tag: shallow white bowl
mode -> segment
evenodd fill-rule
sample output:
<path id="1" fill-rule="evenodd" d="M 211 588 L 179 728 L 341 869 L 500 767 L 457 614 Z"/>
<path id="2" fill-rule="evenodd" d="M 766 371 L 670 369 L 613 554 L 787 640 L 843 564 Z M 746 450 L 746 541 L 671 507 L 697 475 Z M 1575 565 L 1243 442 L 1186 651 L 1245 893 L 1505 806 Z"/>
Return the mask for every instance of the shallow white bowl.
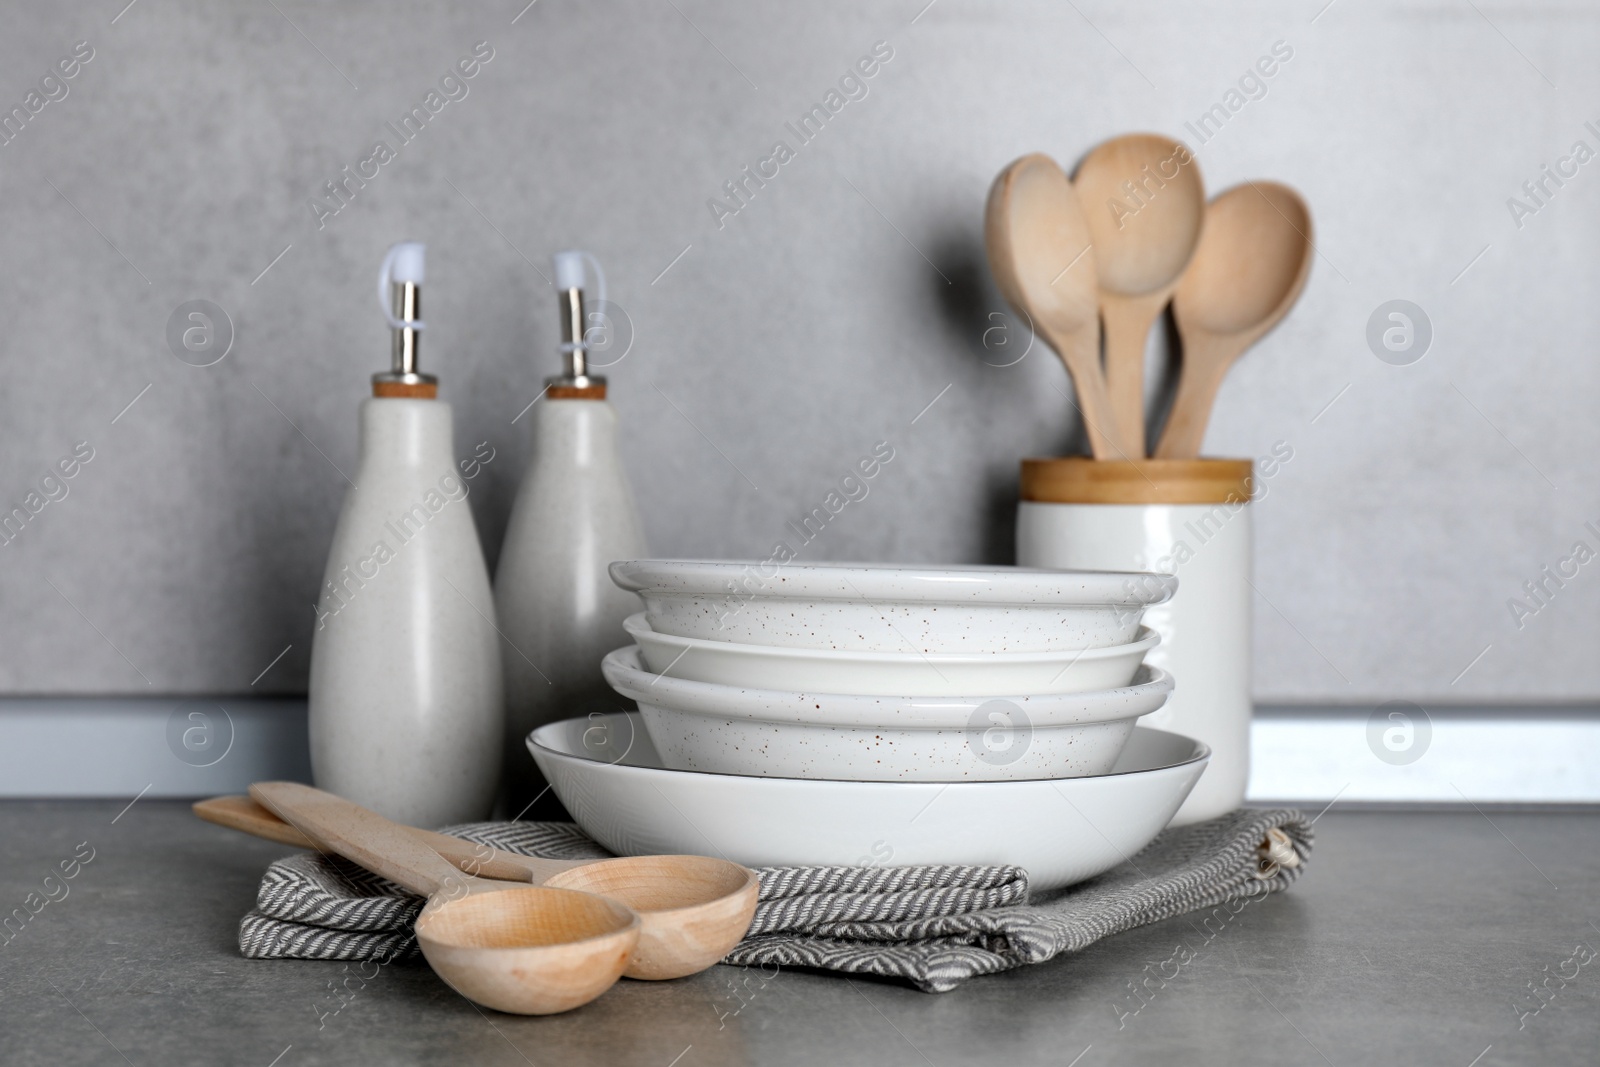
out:
<path id="1" fill-rule="evenodd" d="M 652 630 L 682 637 L 801 648 L 923 653 L 1035 652 L 1104 647 L 1133 641 L 1146 606 L 1168 600 L 1177 587 L 1176 577 L 1135 572 L 1101 572 L 955 566 L 923 567 L 838 563 L 778 564 L 681 560 L 638 560 L 612 562 L 610 572 L 617 585 L 641 595 Z"/>
<path id="2" fill-rule="evenodd" d="M 1210 751 L 1198 741 L 1163 731 L 1138 727 L 1110 774 L 1057 781 L 940 784 L 812 781 L 684 772 L 665 769 L 640 716 L 630 713 L 572 719 L 540 727 L 526 741 L 536 763 L 577 823 L 603 846 L 621 855 L 686 854 L 716 855 L 751 866 L 808 865 L 1009 864 L 1026 868 L 1034 892 L 1059 888 L 1102 873 L 1137 853 L 1164 828 L 1205 768 Z"/>
<path id="3" fill-rule="evenodd" d="M 631 646 L 607 654 L 601 666 L 607 682 L 619 693 L 638 702 L 665 765 L 673 769 L 747 775 L 863 781 L 1001 781 L 1058 778 L 1104 773 L 1114 764 L 1139 717 L 1160 708 L 1173 686 L 1170 675 L 1142 666 L 1132 686 L 1090 693 L 1023 696 L 882 696 L 806 693 L 734 687 L 662 676 L 643 669 L 639 648 Z"/>
<path id="4" fill-rule="evenodd" d="M 1090 692 L 1127 686 L 1148 651 L 1159 643 L 1159 634 L 1143 626 L 1133 642 L 1105 647 L 1053 652 L 927 653 L 811 649 L 695 639 L 654 632 L 642 611 L 626 620 L 623 626 L 641 649 L 646 666 L 654 673 L 690 680 L 743 687 L 838 694 L 895 695 L 910 693 L 946 695 L 977 693 L 1004 696 Z"/>

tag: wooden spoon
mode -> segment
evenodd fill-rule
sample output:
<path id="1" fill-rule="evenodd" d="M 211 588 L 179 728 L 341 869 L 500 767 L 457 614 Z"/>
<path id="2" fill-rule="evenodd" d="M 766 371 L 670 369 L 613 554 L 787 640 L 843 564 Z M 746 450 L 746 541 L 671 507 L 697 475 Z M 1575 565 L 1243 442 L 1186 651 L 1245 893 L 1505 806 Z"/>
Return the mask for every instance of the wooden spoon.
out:
<path id="1" fill-rule="evenodd" d="M 1312 223 L 1306 203 L 1292 188 L 1273 182 L 1250 182 L 1223 192 L 1208 205 L 1204 236 L 1177 289 L 1172 306 L 1183 346 L 1180 383 L 1156 452 L 1158 458 L 1185 459 L 1198 457 L 1218 389 L 1233 363 L 1286 315 L 1305 286 L 1313 256 Z"/>
<path id="2" fill-rule="evenodd" d="M 1105 376 L 1114 416 L 1134 457 L 1145 456 L 1144 381 L 1145 346 L 1150 327 L 1167 304 L 1198 243 L 1207 208 L 1199 167 L 1185 146 L 1171 139 L 1149 133 L 1118 137 L 1097 147 L 1084 159 L 1073 182 L 1094 243 L 1099 287 L 1099 304 L 1106 336 Z"/>
<path id="3" fill-rule="evenodd" d="M 620 902 L 588 893 L 483 879 L 461 872 L 403 827 L 348 801 L 298 783 L 270 782 L 251 786 L 253 796 L 322 847 L 429 898 L 414 927 L 419 946 L 431 966 L 447 984 L 472 1001 L 508 1013 L 539 1015 L 564 1012 L 595 999 L 621 976 L 639 939 L 640 917 Z"/>
<path id="4" fill-rule="evenodd" d="M 676 978 L 700 972 L 725 957 L 747 933 L 757 902 L 760 881 L 754 871 L 724 860 L 695 856 L 654 856 L 596 860 L 554 860 L 515 854 L 440 833 L 406 827 L 410 834 L 463 872 L 484 878 L 587 891 L 616 899 L 635 910 L 642 920 L 639 941 L 623 974 L 630 978 L 653 980 Z M 196 802 L 192 810 L 207 821 L 295 847 L 320 850 L 315 841 L 247 796 L 224 796 Z"/>
<path id="5" fill-rule="evenodd" d="M 986 207 L 985 233 L 990 268 L 1005 299 L 1030 320 L 1032 328 L 1058 353 L 1072 377 L 1093 453 L 1096 459 L 1128 458 L 1126 448 L 1119 435 L 1099 363 L 1099 325 L 1096 309 L 1096 256 L 1082 208 L 1063 172 L 1049 156 L 1034 154 L 1019 158 L 999 174 L 991 189 Z"/>

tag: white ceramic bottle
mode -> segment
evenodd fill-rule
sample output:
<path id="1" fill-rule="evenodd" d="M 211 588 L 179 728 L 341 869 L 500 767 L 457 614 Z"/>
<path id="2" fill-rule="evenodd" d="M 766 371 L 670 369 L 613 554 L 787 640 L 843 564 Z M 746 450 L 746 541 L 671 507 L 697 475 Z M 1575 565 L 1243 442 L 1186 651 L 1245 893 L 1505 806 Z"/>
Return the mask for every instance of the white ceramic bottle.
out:
<path id="1" fill-rule="evenodd" d="M 488 574 L 452 446 L 452 410 L 437 398 L 437 379 L 417 372 L 423 245 L 407 243 L 392 248 L 378 282 L 380 298 L 395 334 L 394 370 L 373 377 L 373 396 L 360 405 L 360 460 L 336 527 L 317 610 L 309 699 L 312 768 L 316 784 L 400 822 L 429 828 L 489 817 L 496 795 L 501 759 L 503 694 L 499 646 Z"/>
<path id="2" fill-rule="evenodd" d="M 555 256 L 556 282 L 561 311 L 565 373 L 547 380 L 544 395 L 532 409 L 532 458 L 516 496 L 495 579 L 495 596 L 506 647 L 502 647 L 506 696 L 505 791 L 508 816 L 543 816 L 560 811 L 524 744 L 529 732 L 546 723 L 595 711 L 623 710 L 626 706 L 606 685 L 599 666 L 605 653 L 630 643 L 621 622 L 643 607 L 636 594 L 619 589 L 606 571 L 611 561 L 647 555 L 634 497 L 618 453 L 615 412 L 606 399 L 606 379 L 589 374 L 589 344 L 606 319 L 604 282 L 597 263 L 585 253 L 567 252 Z M 598 312 L 585 309 L 585 260 L 594 266 Z"/>

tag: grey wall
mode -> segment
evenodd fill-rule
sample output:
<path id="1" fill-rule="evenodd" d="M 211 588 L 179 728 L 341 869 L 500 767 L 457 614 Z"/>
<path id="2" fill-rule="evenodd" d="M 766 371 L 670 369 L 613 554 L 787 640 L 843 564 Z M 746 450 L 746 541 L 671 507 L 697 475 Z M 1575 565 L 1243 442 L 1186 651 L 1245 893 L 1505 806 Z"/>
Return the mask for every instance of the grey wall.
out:
<path id="1" fill-rule="evenodd" d="M 1261 455 L 1282 440 L 1295 450 L 1258 507 L 1258 695 L 1273 701 L 1592 699 L 1600 696 L 1600 564 L 1587 566 L 1519 631 L 1505 601 L 1597 525 L 1595 225 L 1600 219 L 1600 162 L 1589 163 L 1519 228 L 1505 202 L 1580 139 L 1600 150 L 1596 9 L 1575 3 L 1197 3 L 997 3 L 793 4 L 629 3 L 439 3 L 210 3 L 104 0 L 91 5 L 4 5 L 0 100 L 8 108 L 81 39 L 95 56 L 0 154 L 1 498 L 19 502 L 50 465 L 87 440 L 95 456 L 0 555 L 0 689 L 15 693 L 293 693 L 304 689 L 318 575 L 355 450 L 355 410 L 389 343 L 372 296 L 375 264 L 393 239 L 429 241 L 427 361 L 455 408 L 460 451 L 487 438 L 499 452 L 471 499 L 492 562 L 524 459 L 523 410 L 553 367 L 554 305 L 540 270 L 553 250 L 579 244 L 600 254 L 637 336 L 610 379 L 653 549 L 667 555 L 764 555 L 786 519 L 815 504 L 855 458 L 887 438 L 898 457 L 814 547 L 815 558 L 1009 562 L 1018 457 L 1062 452 L 1077 441 L 1063 370 L 1046 350 L 1013 364 L 982 341 L 1000 302 L 983 266 L 980 215 L 989 180 L 1012 157 L 1040 149 L 1069 164 L 1108 135 L 1151 128 L 1191 140 L 1211 190 L 1265 176 L 1295 184 L 1313 205 L 1321 250 L 1300 307 L 1229 379 L 1207 445 L 1213 455 Z M 480 40 L 495 56 L 414 142 L 320 229 L 307 201 L 416 103 Z M 195 298 L 226 308 L 237 334 L 227 358 L 204 369 L 177 360 L 165 340 L 173 309 Z M 1396 297 L 1422 305 L 1435 331 L 1430 351 L 1409 367 L 1379 362 L 1364 338 L 1373 309 Z M 880 40 L 894 56 L 814 142 L 801 146 L 785 129 Z M 1184 130 L 1279 40 L 1294 56 L 1207 144 Z M 719 227 L 706 200 L 782 137 L 798 154 L 746 208 Z"/>

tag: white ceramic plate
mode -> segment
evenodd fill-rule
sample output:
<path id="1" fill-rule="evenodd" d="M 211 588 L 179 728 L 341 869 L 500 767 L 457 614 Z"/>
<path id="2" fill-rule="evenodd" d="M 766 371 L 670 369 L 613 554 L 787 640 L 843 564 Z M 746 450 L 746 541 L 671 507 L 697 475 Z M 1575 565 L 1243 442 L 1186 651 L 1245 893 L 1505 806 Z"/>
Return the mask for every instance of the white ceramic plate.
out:
<path id="1" fill-rule="evenodd" d="M 588 834 L 618 854 L 697 854 L 721 856 L 750 866 L 803 865 L 1012 864 L 1027 868 L 1034 891 L 1063 887 L 1108 870 L 1150 843 L 1173 815 L 1205 768 L 1210 751 L 1198 741 L 1163 731 L 1138 728 L 1110 774 L 1059 781 L 939 784 L 812 781 L 682 772 L 665 769 L 639 716 L 630 712 L 567 720 L 543 726 L 527 739 L 535 761 L 571 814 Z"/>
<path id="2" fill-rule="evenodd" d="M 995 781 L 1057 778 L 1104 773 L 1113 765 L 1139 717 L 1160 708 L 1173 686 L 1169 675 L 1143 666 L 1131 686 L 1091 693 L 1002 697 L 980 696 L 878 696 L 804 693 L 735 687 L 661 676 L 643 669 L 639 648 L 631 646 L 607 654 L 601 666 L 607 682 L 619 693 L 638 702 L 666 767 L 682 770 L 795 778 L 876 781 Z"/>
<path id="3" fill-rule="evenodd" d="M 800 648 L 922 653 L 1047 652 L 1126 644 L 1134 639 L 1145 607 L 1168 600 L 1177 587 L 1176 577 L 1135 572 L 1106 572 L 953 566 L 921 567 L 862 564 L 638 560 L 612 562 L 610 572 L 617 585 L 641 595 L 653 631 L 682 637 Z"/>
<path id="4" fill-rule="evenodd" d="M 694 639 L 654 632 L 643 612 L 626 619 L 623 627 L 641 648 L 646 666 L 655 673 L 689 680 L 744 687 L 838 694 L 895 695 L 910 693 L 941 695 L 984 693 L 996 696 L 1079 693 L 1127 686 L 1148 651 L 1159 643 L 1159 634 L 1143 626 L 1133 642 L 1105 647 L 1053 652 L 933 653 L 810 649 Z"/>

